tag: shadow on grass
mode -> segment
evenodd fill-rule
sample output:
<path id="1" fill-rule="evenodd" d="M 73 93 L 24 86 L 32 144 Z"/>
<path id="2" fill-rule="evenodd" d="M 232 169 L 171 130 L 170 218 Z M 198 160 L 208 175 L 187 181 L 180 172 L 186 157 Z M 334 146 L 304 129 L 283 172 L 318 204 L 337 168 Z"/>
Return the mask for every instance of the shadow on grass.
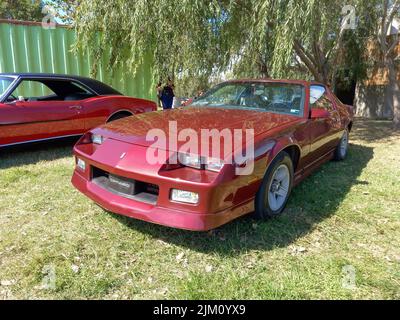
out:
<path id="1" fill-rule="evenodd" d="M 72 150 L 74 145 L 78 140 L 77 136 L 72 138 L 67 138 L 43 142 L 39 142 L 7 147 L 0 148 L 0 170 L 20 166 L 34 164 L 43 161 L 51 161 L 70 156 L 72 155 Z"/>
<path id="2" fill-rule="evenodd" d="M 373 156 L 373 148 L 357 145 L 352 145 L 346 162 L 331 162 L 325 165 L 293 190 L 290 201 L 286 210 L 280 217 L 266 221 L 255 221 L 249 216 L 245 216 L 214 231 L 206 233 L 196 233 L 163 227 L 120 216 L 112 215 L 119 221 L 138 231 L 145 233 L 157 239 L 204 253 L 214 253 L 226 256 L 232 256 L 250 250 L 269 250 L 279 247 L 285 247 L 311 232 L 317 224 L 333 215 L 350 190 L 353 185 L 369 183 L 358 179 L 361 173 Z"/>
<path id="3" fill-rule="evenodd" d="M 377 142 L 381 140 L 384 140 L 390 137 L 396 137 L 400 138 L 400 131 L 394 129 L 392 125 L 392 121 L 384 120 L 373 120 L 361 118 L 356 118 L 355 125 L 358 128 L 352 132 L 352 140 L 359 140 L 367 142 Z"/>

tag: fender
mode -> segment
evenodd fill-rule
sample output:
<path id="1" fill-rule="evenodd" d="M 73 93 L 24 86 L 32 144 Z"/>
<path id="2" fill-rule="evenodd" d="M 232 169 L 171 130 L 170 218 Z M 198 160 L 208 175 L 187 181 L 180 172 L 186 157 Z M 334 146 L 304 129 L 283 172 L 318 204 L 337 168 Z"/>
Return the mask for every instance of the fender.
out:
<path id="1" fill-rule="evenodd" d="M 121 96 L 99 96 L 97 97 L 90 98 L 82 102 L 84 108 L 86 108 L 89 112 L 92 107 L 101 106 L 101 110 L 107 110 L 107 114 L 114 114 L 121 111 L 127 111 L 132 114 L 144 112 L 149 112 L 157 110 L 157 105 L 152 101 L 148 101 L 143 99 Z"/>
<path id="2" fill-rule="evenodd" d="M 280 153 L 285 149 L 289 147 L 295 147 L 299 150 L 300 154 L 299 160 L 302 156 L 302 149 L 296 140 L 291 136 L 283 136 L 277 140 L 275 145 L 274 147 L 268 155 L 268 159 L 267 162 L 268 166 L 278 155 Z"/>
<path id="3" fill-rule="evenodd" d="M 281 152 L 290 147 L 294 147 L 298 149 L 299 153 L 299 157 L 297 161 L 297 163 L 293 163 L 294 167 L 294 172 L 295 176 L 298 173 L 297 170 L 299 168 L 298 164 L 300 163 L 302 156 L 302 149 L 298 143 L 293 137 L 289 135 L 290 136 L 283 136 L 277 139 L 275 143 L 273 148 L 267 153 L 266 158 L 266 164 L 264 174 L 265 174 L 271 164 Z"/>
<path id="4" fill-rule="evenodd" d="M 106 123 L 108 123 L 111 118 L 115 115 L 122 112 L 126 112 L 132 114 L 130 115 L 134 115 L 134 114 L 131 110 L 125 109 L 120 109 L 118 110 L 113 113 L 107 118 Z"/>
<path id="5" fill-rule="evenodd" d="M 263 161 L 261 160 L 265 159 L 265 173 L 269 166 L 280 153 L 285 149 L 289 147 L 296 147 L 299 151 L 299 161 L 302 156 L 302 149 L 295 139 L 291 135 L 287 135 L 281 137 L 277 139 L 267 139 L 257 143 L 257 147 L 255 147 L 254 154 L 254 162 Z M 236 167 L 244 167 L 248 163 L 249 159 L 248 159 L 241 163 L 236 163 Z"/>

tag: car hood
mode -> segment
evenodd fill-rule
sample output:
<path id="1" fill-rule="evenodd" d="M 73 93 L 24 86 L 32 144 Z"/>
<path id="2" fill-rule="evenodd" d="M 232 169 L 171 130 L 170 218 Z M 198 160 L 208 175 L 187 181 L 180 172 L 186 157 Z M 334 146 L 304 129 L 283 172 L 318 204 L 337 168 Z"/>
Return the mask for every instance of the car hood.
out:
<path id="1" fill-rule="evenodd" d="M 150 146 L 154 144 L 154 138 L 146 138 L 153 128 L 158 130 L 152 133 L 163 132 L 168 141 L 172 136 L 176 136 L 185 129 L 191 129 L 191 132 L 196 132 L 200 140 L 202 130 L 216 130 L 220 131 L 227 129 L 238 132 L 242 132 L 245 140 L 245 134 L 247 129 L 254 130 L 254 137 L 270 131 L 281 126 L 285 126 L 292 122 L 301 120 L 302 119 L 294 116 L 277 114 L 257 111 L 229 108 L 188 107 L 164 111 L 160 111 L 141 114 L 115 121 L 93 130 L 94 133 L 103 135 L 104 137 L 137 145 L 146 146 Z M 167 144 L 166 149 L 170 151 L 176 151 L 188 141 L 183 140 L 173 145 Z"/>

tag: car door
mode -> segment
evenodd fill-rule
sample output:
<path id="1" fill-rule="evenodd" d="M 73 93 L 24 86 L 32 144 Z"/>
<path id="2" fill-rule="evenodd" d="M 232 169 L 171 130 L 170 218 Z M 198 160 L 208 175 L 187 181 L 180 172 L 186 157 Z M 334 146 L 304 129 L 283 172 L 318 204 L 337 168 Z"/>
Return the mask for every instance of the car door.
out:
<path id="1" fill-rule="evenodd" d="M 2 129 L 0 133 L 0 144 L 9 144 L 53 138 L 64 136 L 77 135 L 84 132 L 84 118 L 80 101 L 64 101 L 64 98 L 59 96 L 40 80 L 23 79 L 19 84 L 12 94 L 8 101 L 0 110 L 0 121 Z"/>
<path id="2" fill-rule="evenodd" d="M 341 137 L 342 132 L 340 116 L 339 112 L 337 111 L 330 92 L 324 85 L 312 85 L 310 88 L 310 112 L 313 109 L 320 109 L 328 112 L 329 116 L 320 118 L 310 119 L 308 130 L 310 137 L 310 157 L 315 161 L 324 156 L 335 149 Z"/>

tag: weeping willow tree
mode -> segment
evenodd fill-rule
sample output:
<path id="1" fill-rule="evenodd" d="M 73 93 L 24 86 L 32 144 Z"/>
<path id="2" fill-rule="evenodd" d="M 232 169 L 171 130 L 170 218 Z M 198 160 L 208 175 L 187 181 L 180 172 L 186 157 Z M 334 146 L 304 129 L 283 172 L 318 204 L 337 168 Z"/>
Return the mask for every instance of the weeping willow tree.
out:
<path id="1" fill-rule="evenodd" d="M 183 78 L 211 78 L 216 75 L 227 74 L 234 76 L 259 77 L 293 77 L 312 78 L 325 83 L 332 83 L 341 68 L 352 67 L 355 62 L 341 59 L 343 51 L 362 46 L 363 37 L 357 37 L 360 33 L 367 34 L 370 29 L 366 23 L 359 21 L 356 30 L 343 27 L 347 13 L 343 11 L 343 7 L 350 4 L 360 13 L 368 12 L 368 2 L 360 0 L 222 0 L 181 0 L 177 1 L 163 0 L 80 0 L 75 10 L 74 22 L 78 37 L 78 47 L 95 49 L 95 55 L 100 56 L 106 48 L 111 48 L 109 55 L 109 67 L 124 64 L 132 73 L 146 59 L 150 56 L 154 65 L 155 79 L 164 78 L 168 75 Z M 94 63 L 94 73 L 97 67 Z"/>
<path id="2" fill-rule="evenodd" d="M 95 1 L 83 0 L 77 6 L 74 19 L 79 41 L 79 47 L 92 48 L 97 56 L 103 55 L 105 48 L 112 48 L 108 53 L 110 68 L 120 64 L 128 67 L 131 72 L 135 72 L 137 67 L 150 55 L 154 66 L 155 79 L 180 73 L 187 77 L 196 77 L 220 71 L 226 64 L 223 52 L 221 39 L 218 35 L 224 22 L 224 16 L 217 0 L 212 2 L 187 0 L 181 1 L 115 0 L 107 1 L 99 0 Z M 220 70 L 214 70 L 215 66 Z"/>

